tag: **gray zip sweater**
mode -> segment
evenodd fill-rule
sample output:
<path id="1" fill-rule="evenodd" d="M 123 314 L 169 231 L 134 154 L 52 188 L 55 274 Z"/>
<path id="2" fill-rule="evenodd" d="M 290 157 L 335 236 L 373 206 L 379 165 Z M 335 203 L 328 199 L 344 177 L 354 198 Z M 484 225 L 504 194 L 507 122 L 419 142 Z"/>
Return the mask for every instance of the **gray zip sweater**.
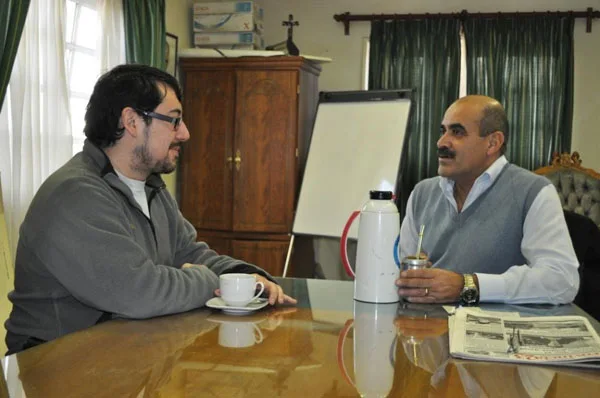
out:
<path id="1" fill-rule="evenodd" d="M 259 268 L 216 253 L 204 243 L 196 241 L 196 230 L 182 215 L 159 175 L 151 175 L 146 182 L 151 220 L 145 216 L 126 185 L 119 179 L 103 151 L 86 140 L 84 149 L 45 181 L 35 196 L 21 227 L 15 266 L 15 289 L 8 295 L 14 307 L 6 324 L 8 351 L 18 351 L 28 337 L 47 341 L 96 324 L 99 320 L 112 317 L 145 318 L 186 311 L 203 306 L 218 286 L 218 275 L 227 272 L 255 272 L 271 277 Z M 184 263 L 202 264 L 202 267 L 180 268 Z"/>

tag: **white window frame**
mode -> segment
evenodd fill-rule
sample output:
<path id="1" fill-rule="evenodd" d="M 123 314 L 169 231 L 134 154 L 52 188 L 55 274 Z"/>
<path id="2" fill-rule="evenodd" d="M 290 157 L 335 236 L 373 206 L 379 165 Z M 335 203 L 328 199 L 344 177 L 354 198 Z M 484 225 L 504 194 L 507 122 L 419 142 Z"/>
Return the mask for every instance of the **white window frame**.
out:
<path id="1" fill-rule="evenodd" d="M 95 56 L 97 55 L 97 50 L 75 44 L 76 42 L 76 33 L 78 30 L 79 16 L 83 7 L 97 11 L 97 4 L 96 0 L 67 0 L 67 2 L 75 3 L 73 26 L 71 32 L 71 37 L 65 37 L 65 62 L 67 74 L 67 81 L 71 82 L 74 55 L 77 53 Z M 77 131 L 74 129 L 72 133 L 73 141 L 73 155 L 81 150 L 85 137 L 83 131 Z M 91 93 L 71 90 L 69 86 L 69 99 L 89 100 Z M 74 118 L 83 118 L 84 115 L 70 115 Z M 97 56 L 98 64 L 100 59 Z"/>

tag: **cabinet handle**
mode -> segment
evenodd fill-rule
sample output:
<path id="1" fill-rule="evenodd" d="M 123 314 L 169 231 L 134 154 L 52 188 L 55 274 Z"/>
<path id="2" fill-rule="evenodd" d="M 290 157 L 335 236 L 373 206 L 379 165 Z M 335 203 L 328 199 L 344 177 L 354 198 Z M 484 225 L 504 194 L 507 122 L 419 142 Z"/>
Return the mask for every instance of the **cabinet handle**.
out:
<path id="1" fill-rule="evenodd" d="M 234 160 L 236 165 L 236 170 L 240 170 L 242 158 L 241 160 L 241 153 L 239 149 L 237 150 L 236 151 L 236 155 Z"/>
<path id="2" fill-rule="evenodd" d="M 229 156 L 228 158 L 227 156 L 226 162 L 228 165 L 230 170 L 232 170 L 233 157 Z"/>

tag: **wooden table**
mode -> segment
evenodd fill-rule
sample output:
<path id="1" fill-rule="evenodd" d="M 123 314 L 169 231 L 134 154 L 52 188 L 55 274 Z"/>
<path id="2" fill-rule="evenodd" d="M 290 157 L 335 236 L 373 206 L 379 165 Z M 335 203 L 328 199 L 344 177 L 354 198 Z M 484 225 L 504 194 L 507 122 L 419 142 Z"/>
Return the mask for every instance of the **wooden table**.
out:
<path id="1" fill-rule="evenodd" d="M 360 394 L 398 397 L 439 396 L 596 396 L 600 390 L 600 371 L 569 368 L 530 366 L 453 360 L 448 357 L 448 331 L 446 317 L 441 307 L 400 304 L 377 305 L 354 302 L 352 282 L 296 279 L 280 279 L 284 289 L 300 300 L 297 307 L 270 308 L 242 317 L 229 316 L 207 309 L 142 321 L 113 320 L 2 359 L 11 397 L 278 397 L 352 397 Z M 490 308 L 549 315 L 584 314 L 577 306 L 496 306 Z M 598 322 L 591 321 L 599 331 Z M 227 347 L 238 344 L 246 347 Z"/>

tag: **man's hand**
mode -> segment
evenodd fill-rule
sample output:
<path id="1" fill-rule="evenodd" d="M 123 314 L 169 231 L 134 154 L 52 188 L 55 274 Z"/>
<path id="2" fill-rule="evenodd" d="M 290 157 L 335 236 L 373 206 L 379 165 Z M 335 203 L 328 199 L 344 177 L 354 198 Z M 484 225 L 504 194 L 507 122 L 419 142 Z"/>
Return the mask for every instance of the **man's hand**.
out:
<path id="1" fill-rule="evenodd" d="M 258 274 L 251 274 L 255 276 L 256 280 L 261 282 L 264 284 L 265 290 L 268 294 L 269 298 L 268 297 L 269 304 L 274 305 L 275 303 L 282 304 L 287 303 L 292 304 L 296 304 L 297 300 L 285 294 L 280 286 L 273 282 Z"/>
<path id="2" fill-rule="evenodd" d="M 425 269 L 402 271 L 400 277 L 395 283 L 399 288 L 399 295 L 405 297 L 407 301 L 415 303 L 435 303 L 454 302 L 458 300 L 464 284 L 464 280 L 462 275 L 451 271 L 437 268 L 429 268 Z"/>

